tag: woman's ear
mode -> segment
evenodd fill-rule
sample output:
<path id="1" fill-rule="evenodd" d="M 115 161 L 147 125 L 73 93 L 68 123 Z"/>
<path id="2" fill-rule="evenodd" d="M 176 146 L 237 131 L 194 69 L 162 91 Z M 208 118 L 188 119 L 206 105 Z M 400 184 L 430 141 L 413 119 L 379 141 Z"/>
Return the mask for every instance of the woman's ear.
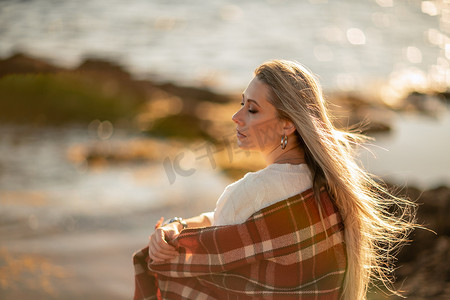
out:
<path id="1" fill-rule="evenodd" d="M 290 135 L 294 133 L 296 130 L 296 129 L 292 121 L 288 120 L 283 120 L 283 130 L 286 135 Z"/>

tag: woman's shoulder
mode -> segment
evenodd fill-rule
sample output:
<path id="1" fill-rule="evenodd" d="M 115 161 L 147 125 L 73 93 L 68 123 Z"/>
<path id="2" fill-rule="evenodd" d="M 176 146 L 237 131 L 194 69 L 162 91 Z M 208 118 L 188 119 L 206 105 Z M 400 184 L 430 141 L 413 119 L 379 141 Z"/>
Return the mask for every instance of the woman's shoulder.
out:
<path id="1" fill-rule="evenodd" d="M 243 177 L 227 186 L 225 190 L 229 192 L 237 190 L 241 190 L 262 182 L 262 181 L 266 179 L 268 174 L 269 174 L 267 167 L 266 168 L 256 171 L 251 172 L 247 172 Z"/>
<path id="2" fill-rule="evenodd" d="M 214 216 L 215 225 L 222 225 L 237 224 L 242 222 L 255 212 L 257 205 L 265 196 L 265 187 L 262 185 L 261 174 L 262 169 L 258 171 L 245 173 L 245 176 L 229 185 L 225 189 L 217 201 Z"/>
<path id="3" fill-rule="evenodd" d="M 262 169 L 254 172 L 248 172 L 240 179 L 227 186 L 224 192 L 229 193 L 243 192 L 248 193 L 260 191 L 268 188 L 269 187 L 274 188 L 274 186 L 286 186 L 288 187 L 292 184 L 297 185 L 302 182 L 305 183 L 309 182 L 312 177 L 308 168 L 305 164 L 298 165 L 282 164 L 272 164 Z"/>
<path id="4" fill-rule="evenodd" d="M 264 182 L 267 182 L 267 172 L 266 168 L 260 170 L 246 173 L 243 177 L 236 181 L 228 185 L 223 192 L 219 200 L 224 200 L 230 198 L 237 199 L 243 197 L 256 196 L 261 193 L 264 189 Z"/>
<path id="5" fill-rule="evenodd" d="M 255 212 L 278 201 L 285 199 L 302 191 L 308 187 L 308 173 L 304 171 L 304 166 L 299 166 L 270 165 L 267 167 L 255 172 L 249 172 L 242 178 L 227 186 L 216 204 L 215 220 L 217 216 L 217 222 L 226 224 L 242 222 Z"/>

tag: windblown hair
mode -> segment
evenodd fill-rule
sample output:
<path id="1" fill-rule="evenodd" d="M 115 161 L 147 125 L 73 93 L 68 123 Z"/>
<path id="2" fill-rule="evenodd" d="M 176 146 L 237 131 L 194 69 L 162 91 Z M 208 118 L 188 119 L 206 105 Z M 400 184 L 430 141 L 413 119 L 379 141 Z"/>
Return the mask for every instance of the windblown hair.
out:
<path id="1" fill-rule="evenodd" d="M 352 300 L 366 298 L 367 289 L 372 280 L 379 280 L 392 292 L 397 294 L 392 285 L 393 281 L 392 275 L 394 256 L 414 225 L 415 206 L 411 201 L 393 196 L 385 187 L 375 181 L 374 177 L 359 166 L 355 158 L 357 147 L 366 140 L 364 136 L 336 129 L 330 120 L 320 86 L 312 74 L 301 65 L 292 61 L 274 60 L 263 64 L 255 70 L 255 76 L 269 87 L 268 101 L 277 109 L 279 119 L 291 120 L 296 128 L 296 135 L 305 154 L 305 159 L 313 177 L 313 186 L 316 196 L 322 187 L 327 188 L 340 212 L 344 222 L 344 232 L 347 256 L 347 268 L 341 298 Z"/>

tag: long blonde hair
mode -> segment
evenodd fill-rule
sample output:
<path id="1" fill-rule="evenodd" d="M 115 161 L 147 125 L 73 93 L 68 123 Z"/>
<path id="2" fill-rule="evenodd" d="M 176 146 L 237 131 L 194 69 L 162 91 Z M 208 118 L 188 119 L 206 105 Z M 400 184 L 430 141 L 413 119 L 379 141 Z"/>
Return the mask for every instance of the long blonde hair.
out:
<path id="1" fill-rule="evenodd" d="M 377 183 L 371 175 L 359 166 L 355 159 L 356 146 L 365 141 L 365 137 L 360 135 L 338 130 L 334 127 L 327 113 L 326 104 L 320 87 L 312 74 L 298 63 L 281 60 L 272 60 L 261 65 L 255 71 L 255 76 L 270 88 L 269 100 L 277 110 L 279 118 L 290 120 L 295 124 L 297 137 L 304 152 L 306 161 L 313 175 L 313 188 L 316 193 L 325 186 L 333 198 L 344 221 L 344 232 L 347 255 L 347 268 L 342 291 L 342 299 L 365 299 L 371 279 L 381 280 L 390 291 L 396 293 L 392 286 L 393 256 L 414 226 L 413 221 L 415 206 L 410 201 L 391 195 L 384 187 Z"/>

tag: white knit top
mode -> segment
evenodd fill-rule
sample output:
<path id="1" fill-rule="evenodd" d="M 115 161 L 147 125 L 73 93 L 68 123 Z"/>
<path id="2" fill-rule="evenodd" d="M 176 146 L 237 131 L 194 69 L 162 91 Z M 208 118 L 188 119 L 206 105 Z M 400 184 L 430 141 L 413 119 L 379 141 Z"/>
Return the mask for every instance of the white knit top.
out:
<path id="1" fill-rule="evenodd" d="M 287 164 L 271 164 L 265 168 L 256 172 L 249 172 L 241 179 L 227 186 L 217 202 L 214 212 L 202 214 L 209 218 L 213 226 L 229 225 L 242 223 L 254 213 L 277 202 L 288 198 L 304 191 L 312 187 L 312 181 L 311 174 L 306 164 L 295 165 Z"/>

